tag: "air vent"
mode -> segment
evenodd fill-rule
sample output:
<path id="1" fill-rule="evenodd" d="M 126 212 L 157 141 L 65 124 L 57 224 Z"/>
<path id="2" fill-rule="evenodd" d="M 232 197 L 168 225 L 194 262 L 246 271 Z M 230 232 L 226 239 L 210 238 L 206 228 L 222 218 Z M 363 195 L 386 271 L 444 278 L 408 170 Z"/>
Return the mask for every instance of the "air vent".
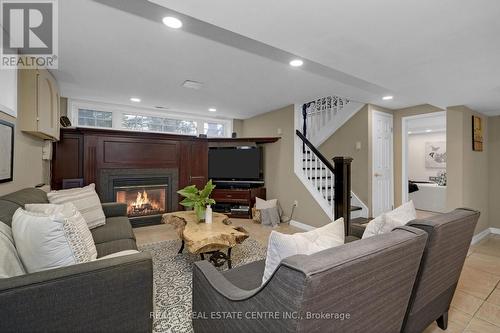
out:
<path id="1" fill-rule="evenodd" d="M 155 106 L 156 109 L 160 109 L 165 110 L 170 109 L 168 107 L 164 106 Z"/>
<path id="2" fill-rule="evenodd" d="M 203 84 L 203 83 L 195 81 L 190 80 L 186 80 L 182 85 L 183 87 L 191 89 L 195 89 L 198 90 L 202 88 Z"/>

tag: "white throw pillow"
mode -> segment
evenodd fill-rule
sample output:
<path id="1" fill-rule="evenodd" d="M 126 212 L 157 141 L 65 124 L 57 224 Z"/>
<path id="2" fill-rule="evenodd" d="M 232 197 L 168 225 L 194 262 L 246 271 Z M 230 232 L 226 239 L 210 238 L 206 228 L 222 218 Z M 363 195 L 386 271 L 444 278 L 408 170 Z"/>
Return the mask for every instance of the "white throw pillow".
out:
<path id="1" fill-rule="evenodd" d="M 267 209 L 277 207 L 277 199 L 268 200 L 264 200 L 260 198 L 256 197 L 256 201 L 255 208 L 260 210 L 263 209 Z"/>
<path id="2" fill-rule="evenodd" d="M 384 214 L 382 214 L 369 222 L 366 226 L 365 230 L 362 236 L 362 240 L 363 239 L 374 236 L 379 234 L 382 228 L 385 221 L 384 218 Z"/>
<path id="3" fill-rule="evenodd" d="M 392 211 L 385 214 L 384 218 L 385 222 L 380 231 L 380 233 L 387 233 L 393 230 L 394 228 L 405 225 L 412 220 L 416 219 L 416 211 L 413 202 L 409 201 Z"/>
<path id="4" fill-rule="evenodd" d="M 85 220 L 81 214 L 71 202 L 60 205 L 50 204 L 29 204 L 25 205 L 25 209 L 30 212 L 39 213 L 49 216 L 54 215 L 58 215 L 62 216 L 67 219 L 69 223 L 73 223 L 76 227 L 89 253 L 91 260 L 95 260 L 97 257 L 97 250 L 93 238 L 92 234 Z"/>
<path id="5" fill-rule="evenodd" d="M 364 232 L 362 237 L 363 239 L 377 235 L 387 233 L 391 231 L 396 227 L 405 225 L 412 220 L 416 219 L 416 211 L 413 203 L 414 202 L 410 201 L 397 208 L 390 212 L 383 214 L 375 219 L 369 222 Z"/>
<path id="6" fill-rule="evenodd" d="M 11 228 L 7 225 L 0 221 L 0 278 L 8 278 L 25 274 L 25 270 L 19 257 L 15 246 Z"/>
<path id="7" fill-rule="evenodd" d="M 26 271 L 30 273 L 91 261 L 91 258 L 84 241 L 78 230 L 77 226 L 61 214 L 48 216 L 42 213 L 29 212 L 20 208 L 13 215 L 12 231 L 18 253 Z"/>
<path id="8" fill-rule="evenodd" d="M 129 255 L 134 254 L 140 253 L 139 251 L 135 250 L 124 250 L 119 252 L 113 253 L 99 258 L 96 260 L 101 260 L 113 258 Z"/>
<path id="9" fill-rule="evenodd" d="M 91 184 L 85 187 L 58 191 L 53 191 L 47 194 L 50 203 L 55 204 L 61 204 L 69 202 L 73 203 L 83 216 L 89 228 L 92 229 L 104 225 L 106 220 L 100 200 L 95 190 L 95 184 Z"/>
<path id="10" fill-rule="evenodd" d="M 326 249 L 342 245 L 344 244 L 344 220 L 341 218 L 322 227 L 308 232 L 292 234 L 293 235 L 282 234 L 273 230 L 269 238 L 264 273 L 262 283 L 266 282 L 278 267 L 281 261 L 286 258 L 294 255 L 301 254 L 309 255 Z"/>

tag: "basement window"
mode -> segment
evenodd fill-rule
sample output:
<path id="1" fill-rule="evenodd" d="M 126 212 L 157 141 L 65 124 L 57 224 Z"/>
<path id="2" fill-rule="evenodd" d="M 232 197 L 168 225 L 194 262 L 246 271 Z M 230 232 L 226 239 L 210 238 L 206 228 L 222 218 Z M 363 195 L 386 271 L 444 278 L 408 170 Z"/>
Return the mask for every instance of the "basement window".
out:
<path id="1" fill-rule="evenodd" d="M 226 132 L 225 131 L 225 127 L 223 123 L 209 122 L 204 122 L 203 129 L 203 133 L 209 137 L 224 137 Z"/>
<path id="2" fill-rule="evenodd" d="M 107 128 L 112 128 L 113 125 L 112 120 L 113 116 L 112 112 L 100 111 L 91 110 L 85 109 L 78 109 L 78 126 L 94 127 Z"/>
<path id="3" fill-rule="evenodd" d="M 159 133 L 165 133 L 196 136 L 203 134 L 209 137 L 231 137 L 231 133 L 233 128 L 232 120 L 220 118 L 199 116 L 195 114 L 184 114 L 177 112 L 162 110 L 154 110 L 129 106 L 106 103 L 69 99 L 68 104 L 68 116 L 74 125 L 78 127 L 84 127 Z"/>
<path id="4" fill-rule="evenodd" d="M 195 121 L 174 119 L 160 117 L 141 115 L 127 114 L 123 114 L 122 123 L 122 127 L 125 129 L 140 131 L 160 132 L 182 134 L 193 135 L 197 135 L 197 124 Z"/>

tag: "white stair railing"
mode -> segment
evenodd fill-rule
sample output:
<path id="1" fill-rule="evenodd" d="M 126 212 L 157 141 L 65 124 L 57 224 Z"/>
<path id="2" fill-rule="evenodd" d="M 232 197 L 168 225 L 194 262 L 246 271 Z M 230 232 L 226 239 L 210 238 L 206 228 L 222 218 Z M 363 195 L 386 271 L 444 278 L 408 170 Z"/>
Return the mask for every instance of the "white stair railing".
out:
<path id="1" fill-rule="evenodd" d="M 300 157 L 300 163 L 296 164 L 296 172 L 309 191 L 327 214 L 329 216 L 333 219 L 334 215 L 334 169 L 332 164 L 322 156 L 308 140 L 297 130 L 297 137 L 301 144 L 296 152 Z"/>
<path id="2" fill-rule="evenodd" d="M 334 169 L 332 165 L 318 150 L 319 145 L 326 140 L 362 108 L 364 104 L 352 101 L 347 98 L 332 95 L 296 106 L 295 127 L 298 131 L 295 142 L 294 157 L 295 173 L 324 211 L 333 221 L 335 208 L 334 195 Z M 361 211 L 353 212 L 350 217 L 367 217 L 368 209 L 366 205 L 360 201 L 356 195 L 352 192 L 352 205 L 362 207 Z M 305 144 L 306 140 L 311 147 Z"/>

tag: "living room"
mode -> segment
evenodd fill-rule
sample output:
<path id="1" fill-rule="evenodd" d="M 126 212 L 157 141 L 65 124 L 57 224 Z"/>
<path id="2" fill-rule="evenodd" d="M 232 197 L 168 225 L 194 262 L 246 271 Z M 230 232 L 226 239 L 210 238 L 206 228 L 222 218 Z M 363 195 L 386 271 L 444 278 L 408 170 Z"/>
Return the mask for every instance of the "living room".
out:
<path id="1" fill-rule="evenodd" d="M 0 332 L 421 332 L 500 332 L 500 222 L 496 199 L 500 178 L 500 102 L 498 88 L 500 49 L 497 44 L 499 4 L 491 2 L 433 1 L 367 3 L 359 1 L 320 3 L 245 1 L 240 3 L 166 0 L 88 0 L 27 2 L 2 0 L 0 88 Z"/>

